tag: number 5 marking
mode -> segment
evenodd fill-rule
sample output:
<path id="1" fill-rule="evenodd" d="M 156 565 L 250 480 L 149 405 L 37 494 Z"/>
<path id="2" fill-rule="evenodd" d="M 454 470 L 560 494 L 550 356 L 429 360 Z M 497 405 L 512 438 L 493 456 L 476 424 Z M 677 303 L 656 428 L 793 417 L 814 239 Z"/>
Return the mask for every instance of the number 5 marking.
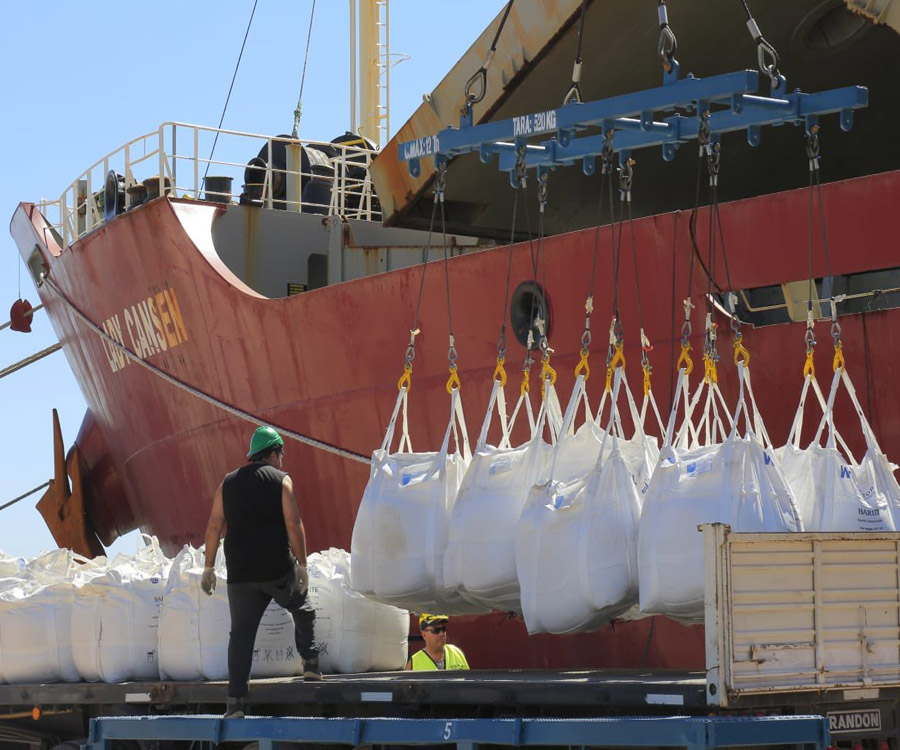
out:
<path id="1" fill-rule="evenodd" d="M 449 740 L 451 736 L 452 732 L 452 727 L 453 721 L 448 721 L 445 725 L 443 732 L 443 740 Z"/>

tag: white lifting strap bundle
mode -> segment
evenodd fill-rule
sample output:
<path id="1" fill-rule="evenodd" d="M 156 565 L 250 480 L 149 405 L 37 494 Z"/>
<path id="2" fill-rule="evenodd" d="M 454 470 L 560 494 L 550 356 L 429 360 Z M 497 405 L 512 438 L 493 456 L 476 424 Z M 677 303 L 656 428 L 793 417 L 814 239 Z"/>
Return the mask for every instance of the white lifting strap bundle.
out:
<path id="1" fill-rule="evenodd" d="M 452 388 L 450 417 L 440 449 L 435 452 L 412 453 L 407 414 L 408 393 L 404 387 L 398 396 L 382 446 L 373 453 L 370 477 L 358 511 L 351 542 L 351 582 L 355 590 L 382 602 L 417 612 L 428 611 L 450 614 L 462 614 L 480 611 L 479 607 L 463 600 L 458 593 L 447 589 L 444 583 L 444 558 L 448 537 L 449 520 L 463 476 L 472 459 L 459 391 Z M 389 453 L 398 416 L 402 413 L 402 429 L 398 453 Z M 451 433 L 454 437 L 454 452 L 449 452 Z"/>
<path id="2" fill-rule="evenodd" d="M 449 541 L 445 558 L 445 583 L 487 610 L 521 612 L 520 594 L 515 555 L 516 528 L 523 505 L 532 486 L 542 478 L 548 467 L 552 448 L 543 438 L 544 426 L 548 425 L 552 443 L 563 419 L 555 387 L 545 382 L 546 396 L 535 420 L 528 392 L 522 391 L 511 416 L 508 420 L 504 390 L 498 379 L 494 381 L 487 411 L 472 461 L 466 473 L 450 518 Z M 515 448 L 511 447 L 511 434 L 518 418 L 524 410 L 531 430 L 529 440 Z M 501 438 L 496 447 L 486 443 L 495 408 L 500 422 Z"/>
<path id="3" fill-rule="evenodd" d="M 894 475 L 895 467 L 882 452 L 870 424 L 864 414 L 853 385 L 844 368 L 840 367 L 835 373 L 827 401 L 823 397 L 815 380 L 807 376 L 788 442 L 781 450 L 786 475 L 797 498 L 797 504 L 807 531 L 893 531 L 900 527 L 900 488 Z M 865 456 L 858 464 L 834 424 L 834 402 L 841 383 L 843 383 L 859 419 L 867 448 Z M 823 415 L 814 439 L 806 449 L 799 449 L 804 404 L 811 385 L 823 408 Z M 827 438 L 823 446 L 822 440 L 827 428 Z"/>
<path id="4" fill-rule="evenodd" d="M 571 427 L 585 386 L 580 376 L 567 410 L 548 480 L 532 489 L 519 521 L 517 540 L 517 567 L 522 593 L 523 611 L 528 632 L 570 633 L 594 629 L 629 610 L 637 601 L 638 587 L 637 556 L 637 532 L 642 503 L 635 478 L 649 472 L 655 458 L 655 444 L 644 437 L 634 401 L 625 382 L 625 388 L 636 431 L 631 440 L 624 439 L 617 403 L 623 379 L 621 367 L 616 369 L 607 428 L 603 430 L 593 421 L 593 435 L 600 437 L 591 468 L 579 476 L 560 476 L 558 459 L 565 456 L 566 442 L 576 440 L 585 427 L 573 433 Z"/>
<path id="5" fill-rule="evenodd" d="M 724 437 L 724 427 L 716 404 L 722 398 L 716 383 L 702 383 L 685 415 L 686 420 L 673 440 L 674 425 L 680 399 L 687 391 L 684 384 L 685 374 L 681 371 L 664 444 L 643 505 L 639 534 L 640 610 L 646 614 L 663 614 L 690 620 L 704 618 L 703 546 L 698 524 L 724 522 L 737 532 L 782 532 L 803 530 L 791 492 L 779 466 L 753 397 L 749 374 L 739 363 L 739 395 L 733 418 L 726 412 L 731 428 Z M 692 412 L 705 389 L 707 398 L 703 415 L 695 428 L 691 422 Z M 742 414 L 747 427 L 743 435 L 738 434 L 738 425 Z"/>

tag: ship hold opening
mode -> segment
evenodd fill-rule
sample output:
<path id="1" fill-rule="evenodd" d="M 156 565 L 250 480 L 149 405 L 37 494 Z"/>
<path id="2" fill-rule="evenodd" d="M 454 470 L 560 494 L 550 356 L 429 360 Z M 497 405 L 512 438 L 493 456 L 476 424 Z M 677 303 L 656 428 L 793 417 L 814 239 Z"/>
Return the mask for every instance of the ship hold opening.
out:
<path id="1" fill-rule="evenodd" d="M 816 319 L 831 318 L 831 299 L 835 301 L 838 316 L 857 314 L 900 308 L 900 267 L 818 278 L 814 281 L 813 304 L 813 314 Z M 736 313 L 739 319 L 756 327 L 806 321 L 810 295 L 809 280 L 802 280 L 736 291 L 738 299 Z M 717 302 L 726 308 L 725 295 L 716 295 Z"/>
<path id="2" fill-rule="evenodd" d="M 872 27 L 871 23 L 863 16 L 848 9 L 843 0 L 827 0 L 807 14 L 795 29 L 791 39 L 791 51 L 807 61 L 829 57 L 846 49 L 861 40 Z"/>
<path id="3" fill-rule="evenodd" d="M 535 321 L 539 319 L 544 321 L 545 333 L 549 339 L 551 332 L 552 322 L 548 298 L 539 284 L 533 281 L 528 281 L 520 284 L 513 292 L 510 302 L 510 323 L 517 341 L 524 347 L 528 348 L 528 334 L 531 329 L 533 336 L 533 342 L 538 342 L 541 337 L 541 333 Z"/>

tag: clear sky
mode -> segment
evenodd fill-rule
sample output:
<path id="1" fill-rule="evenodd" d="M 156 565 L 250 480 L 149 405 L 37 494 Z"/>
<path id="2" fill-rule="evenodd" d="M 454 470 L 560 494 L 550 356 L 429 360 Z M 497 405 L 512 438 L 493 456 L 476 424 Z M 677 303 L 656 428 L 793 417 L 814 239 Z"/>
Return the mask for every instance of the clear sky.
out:
<path id="1" fill-rule="evenodd" d="M 140 3 L 102 0 L 87 4 L 50 0 L 38 3 L 4 2 L 0 7 L 0 207 L 0 323 L 8 321 L 11 304 L 21 295 L 36 305 L 40 301 L 6 228 L 19 202 L 55 198 L 93 162 L 128 141 L 171 120 L 213 126 L 217 125 L 253 4 L 252 0 L 199 0 Z M 61 351 L 0 381 L 0 505 L 49 479 L 52 473 L 52 408 L 58 408 L 67 448 L 78 432 L 87 405 Z M 298 94 L 312 0 L 260 0 L 223 127 L 248 132 L 270 134 L 290 132 Z M 503 7 L 502 0 L 391 0 L 390 44 L 392 52 L 412 55 L 391 72 L 391 132 L 402 124 Z M 303 98 L 300 137 L 327 141 L 349 129 L 349 3 L 345 0 L 318 0 Z M 0 550 L 28 557 L 56 546 L 35 508 L 39 493 L 0 513 Z M 57 342 L 49 320 L 39 311 L 30 335 L 0 330 L 0 369 Z M 134 551 L 133 533 L 111 550 Z"/>

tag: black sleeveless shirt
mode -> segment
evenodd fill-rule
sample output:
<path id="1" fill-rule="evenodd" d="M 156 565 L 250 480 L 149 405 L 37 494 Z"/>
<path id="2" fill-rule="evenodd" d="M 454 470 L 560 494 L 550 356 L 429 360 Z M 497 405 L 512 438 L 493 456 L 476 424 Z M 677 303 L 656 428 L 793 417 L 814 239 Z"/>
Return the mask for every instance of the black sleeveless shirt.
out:
<path id="1" fill-rule="evenodd" d="M 264 582 L 275 580 L 288 574 L 292 569 L 292 557 L 282 507 L 282 483 L 286 473 L 264 462 L 252 462 L 228 474 L 223 481 L 223 507 L 227 526 L 224 546 L 228 583 Z"/>

